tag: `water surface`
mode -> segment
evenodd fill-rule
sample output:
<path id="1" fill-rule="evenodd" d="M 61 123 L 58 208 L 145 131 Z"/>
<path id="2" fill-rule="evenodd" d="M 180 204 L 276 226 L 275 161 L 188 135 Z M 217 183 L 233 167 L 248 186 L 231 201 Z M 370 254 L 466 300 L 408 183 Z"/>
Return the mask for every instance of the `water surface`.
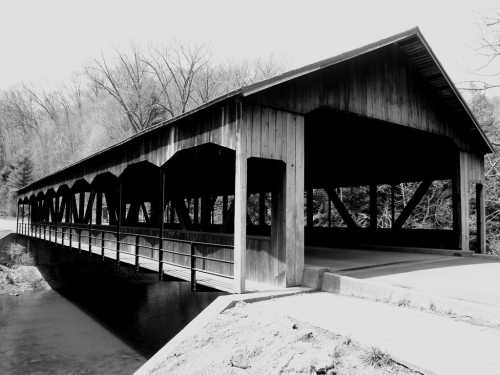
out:
<path id="1" fill-rule="evenodd" d="M 0 374 L 130 374 L 149 358 L 221 293 L 207 290 L 192 293 L 189 283 L 171 280 L 159 282 L 155 274 L 134 273 L 129 270 L 117 272 L 112 264 L 90 259 L 87 255 L 76 255 L 69 264 L 45 261 L 54 257 L 50 250 L 30 246 L 33 256 L 42 272 L 56 289 L 28 293 L 18 296 L 0 295 Z M 61 253 L 56 259 L 61 260 Z"/>

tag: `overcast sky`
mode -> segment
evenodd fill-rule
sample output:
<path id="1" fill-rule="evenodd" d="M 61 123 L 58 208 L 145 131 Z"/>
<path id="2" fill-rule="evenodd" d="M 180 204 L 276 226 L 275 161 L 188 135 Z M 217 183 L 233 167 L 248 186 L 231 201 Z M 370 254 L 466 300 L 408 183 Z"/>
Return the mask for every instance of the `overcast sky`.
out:
<path id="1" fill-rule="evenodd" d="M 238 1 L 142 0 L 138 1 L 84 0 L 0 0 L 0 90 L 24 81 L 44 86 L 57 86 L 102 52 L 108 53 L 117 48 L 126 48 L 132 43 L 140 45 L 155 44 L 172 41 L 209 44 L 216 58 L 223 61 L 264 57 L 272 54 L 291 68 L 296 67 L 349 50 L 416 26 L 420 27 L 424 35 L 453 80 L 459 81 L 478 78 L 472 74 L 483 61 L 476 52 L 479 36 L 478 23 L 481 17 L 500 7 L 500 3 L 492 0 L 456 1 L 427 0 L 411 1 L 354 1 L 290 1 L 254 0 Z"/>

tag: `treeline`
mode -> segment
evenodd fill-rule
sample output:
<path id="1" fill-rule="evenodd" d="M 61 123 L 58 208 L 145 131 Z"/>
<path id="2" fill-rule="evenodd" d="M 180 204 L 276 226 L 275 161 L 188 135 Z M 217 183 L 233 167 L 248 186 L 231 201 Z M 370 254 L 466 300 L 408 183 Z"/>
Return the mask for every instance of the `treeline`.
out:
<path id="1" fill-rule="evenodd" d="M 189 47 L 178 44 L 144 50 L 135 47 L 127 51 L 116 51 L 111 56 L 98 58 L 81 70 L 66 86 L 51 90 L 46 90 L 23 84 L 0 92 L 0 214 L 15 214 L 14 192 L 19 187 L 135 133 L 201 105 L 227 92 L 256 81 L 268 78 L 281 72 L 284 68 L 272 59 L 221 64 L 214 61 L 209 50 L 205 46 Z"/>

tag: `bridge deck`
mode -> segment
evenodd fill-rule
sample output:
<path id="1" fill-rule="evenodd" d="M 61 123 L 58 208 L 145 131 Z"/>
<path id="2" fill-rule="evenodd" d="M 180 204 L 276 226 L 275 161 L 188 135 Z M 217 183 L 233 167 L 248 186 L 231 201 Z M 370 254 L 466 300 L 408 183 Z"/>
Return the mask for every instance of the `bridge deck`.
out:
<path id="1" fill-rule="evenodd" d="M 200 271 L 195 271 L 195 283 L 201 285 L 218 290 L 231 293 L 235 292 L 234 279 Z M 89 246 L 88 241 L 78 240 L 78 237 L 71 237 L 71 245 L 68 234 L 63 237 L 60 233 L 56 235 L 52 232 L 50 239 L 42 232 L 34 231 L 30 234 L 25 234 L 28 236 L 61 245 L 65 247 L 70 247 L 83 253 L 89 253 Z M 155 272 L 159 272 L 159 261 L 153 257 L 143 255 L 139 255 L 137 265 L 136 262 L 136 254 L 122 249 L 119 250 L 119 260 L 120 264 L 126 264 L 139 267 L 139 268 Z M 163 274 L 175 278 L 191 282 L 191 268 L 173 264 L 163 261 Z M 92 254 L 113 260 L 117 260 L 117 251 L 108 247 L 104 247 L 92 245 L 90 251 Z M 247 281 L 247 292 L 269 291 L 281 289 L 274 286 Z"/>

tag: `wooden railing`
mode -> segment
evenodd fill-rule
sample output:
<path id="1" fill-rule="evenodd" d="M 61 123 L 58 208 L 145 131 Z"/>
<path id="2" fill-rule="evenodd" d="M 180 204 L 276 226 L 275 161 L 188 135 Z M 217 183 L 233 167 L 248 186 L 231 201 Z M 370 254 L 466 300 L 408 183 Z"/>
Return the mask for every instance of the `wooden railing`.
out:
<path id="1" fill-rule="evenodd" d="M 172 266 L 189 271 L 191 285 L 195 290 L 198 273 L 229 279 L 234 279 L 234 245 L 227 244 L 204 242 L 142 234 L 130 232 L 121 232 L 108 228 L 96 227 L 80 224 L 58 224 L 39 222 L 41 223 L 17 223 L 17 233 L 74 248 L 81 252 L 85 251 L 90 254 L 96 254 L 102 257 L 114 258 L 118 267 L 123 262 L 134 265 L 137 271 L 142 266 L 149 269 L 156 269 L 162 277 L 164 266 Z M 207 255 L 209 253 L 217 253 L 219 249 L 224 250 L 225 258 Z M 122 257 L 128 257 L 125 261 Z"/>

